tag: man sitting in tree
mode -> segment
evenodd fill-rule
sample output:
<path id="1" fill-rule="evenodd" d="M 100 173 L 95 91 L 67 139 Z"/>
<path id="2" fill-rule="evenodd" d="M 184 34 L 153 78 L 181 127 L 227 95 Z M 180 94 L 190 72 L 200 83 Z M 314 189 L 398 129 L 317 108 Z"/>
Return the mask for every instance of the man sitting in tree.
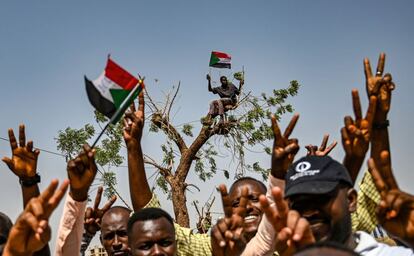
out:
<path id="1" fill-rule="evenodd" d="M 237 95 L 239 95 L 241 87 L 244 83 L 243 79 L 240 80 L 239 89 L 233 84 L 227 80 L 226 76 L 221 76 L 220 78 L 221 86 L 212 88 L 211 83 L 211 78 L 208 73 L 206 77 L 208 81 L 208 90 L 215 94 L 219 94 L 220 99 L 211 101 L 210 103 L 210 107 L 207 119 L 209 122 L 213 118 L 220 114 L 221 121 L 224 121 L 224 117 L 225 107 L 229 105 L 234 106 L 237 102 Z"/>

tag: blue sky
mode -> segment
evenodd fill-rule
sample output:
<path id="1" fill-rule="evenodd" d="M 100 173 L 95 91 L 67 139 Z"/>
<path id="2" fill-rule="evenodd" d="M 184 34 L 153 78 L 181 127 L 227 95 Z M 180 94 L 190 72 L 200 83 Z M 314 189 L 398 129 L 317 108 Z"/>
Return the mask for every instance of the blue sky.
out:
<path id="1" fill-rule="evenodd" d="M 181 80 L 181 92 L 175 109 L 173 122 L 177 124 L 197 120 L 208 111 L 208 102 L 215 97 L 208 93 L 205 75 L 209 70 L 208 65 L 210 52 L 215 49 L 232 54 L 234 71 L 239 71 L 243 65 L 246 71 L 245 90 L 258 94 L 287 86 L 290 80 L 297 79 L 302 85 L 299 95 L 290 101 L 302 116 L 293 135 L 299 138 L 301 145 L 320 142 L 324 133 L 330 133 L 333 138 L 340 141 L 339 131 L 345 115 L 352 114 L 351 88 L 359 88 L 364 110 L 367 104 L 364 87 L 363 58 L 368 56 L 375 65 L 381 50 L 387 53 L 386 71 L 392 72 L 397 87 L 393 94 L 392 109 L 389 115 L 391 144 L 394 170 L 402 188 L 414 192 L 411 182 L 414 177 L 411 167 L 412 140 L 409 136 L 412 126 L 413 94 L 411 65 L 414 58 L 413 1 L 392 1 L 245 1 L 72 1 L 68 2 L 48 1 L 10 1 L 4 0 L 0 9 L 0 73 L 2 78 L 0 100 L 0 137 L 7 137 L 7 129 L 11 127 L 17 129 L 19 122 L 27 125 L 27 137 L 34 140 L 36 146 L 56 152 L 55 138 L 58 131 L 70 126 L 76 128 L 93 121 L 92 110 L 85 93 L 83 75 L 94 79 L 102 72 L 108 52 L 119 63 L 131 72 L 146 75 L 148 91 L 158 100 L 162 100 L 163 93 Z M 4 164 L 0 164 L 0 186 L 4 194 L 0 198 L 2 210 L 15 219 L 21 208 L 20 190 L 17 179 Z M 66 178 L 64 159 L 42 152 L 38 161 L 44 187 L 52 178 Z M 211 192 L 214 185 L 224 181 L 220 174 L 203 185 L 191 174 L 188 181 L 199 184 L 204 193 L 189 193 L 189 203 L 196 198 L 202 203 Z M 158 159 L 162 156 L 159 146 L 166 139 L 147 132 L 143 140 L 144 151 Z M 128 198 L 127 179 L 127 168 L 117 170 L 121 195 Z M 249 156 L 248 160 L 259 160 L 265 167 L 270 161 L 269 156 L 261 155 Z M 8 143 L 0 140 L 0 156 L 11 155 Z M 344 156 L 339 144 L 331 156 L 340 159 Z M 60 213 L 61 208 L 52 217 L 52 225 L 56 228 Z M 285 116 L 282 121 L 283 128 L 291 116 Z M 171 205 L 163 200 L 166 209 L 171 212 Z M 220 74 L 213 70 L 213 80 Z M 225 159 L 219 164 L 228 165 Z"/>

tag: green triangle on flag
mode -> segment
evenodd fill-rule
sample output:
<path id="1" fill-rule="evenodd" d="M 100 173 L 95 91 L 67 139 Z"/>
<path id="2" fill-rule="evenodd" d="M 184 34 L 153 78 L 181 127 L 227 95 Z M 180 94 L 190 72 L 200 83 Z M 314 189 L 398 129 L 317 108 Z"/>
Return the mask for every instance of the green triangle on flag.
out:
<path id="1" fill-rule="evenodd" d="M 117 89 L 110 89 L 110 91 L 113 101 L 114 104 L 116 109 L 118 109 L 121 105 L 124 100 L 128 95 L 130 92 L 129 90 Z"/>
<path id="2" fill-rule="evenodd" d="M 219 62 L 219 58 L 214 54 L 212 52 L 210 61 L 209 66 L 213 66 Z"/>

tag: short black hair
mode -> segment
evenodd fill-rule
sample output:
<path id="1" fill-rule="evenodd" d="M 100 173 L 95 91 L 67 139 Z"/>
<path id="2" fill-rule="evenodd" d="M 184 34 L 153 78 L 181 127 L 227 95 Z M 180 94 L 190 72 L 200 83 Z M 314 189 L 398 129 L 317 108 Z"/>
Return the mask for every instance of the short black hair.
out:
<path id="1" fill-rule="evenodd" d="M 10 230 L 12 228 L 13 224 L 11 220 L 7 215 L 2 212 L 0 212 L 0 223 L 6 228 Z"/>
<path id="2" fill-rule="evenodd" d="M 227 77 L 225 76 L 221 76 L 220 78 L 220 82 L 224 77 L 227 81 Z"/>
<path id="3" fill-rule="evenodd" d="M 128 212 L 129 215 L 132 211 L 131 209 L 123 206 L 114 206 L 112 207 L 107 211 L 104 214 L 104 216 L 116 210 L 122 210 Z M 103 216 L 102 217 L 103 219 Z"/>
<path id="4" fill-rule="evenodd" d="M 234 182 L 231 186 L 229 190 L 229 193 L 231 193 L 235 187 L 236 184 L 240 182 L 247 181 L 252 181 L 258 183 L 263 189 L 264 193 L 266 193 L 267 189 L 267 188 L 264 184 L 264 183 L 252 177 L 243 177 L 241 178 L 240 178 Z"/>
<path id="5" fill-rule="evenodd" d="M 165 211 L 159 208 L 144 208 L 132 214 L 133 215 L 129 218 L 128 225 L 128 236 L 130 236 L 132 232 L 132 228 L 135 222 L 140 221 L 154 220 L 162 218 L 165 218 L 173 227 L 174 229 L 174 222 L 171 216 Z"/>
<path id="6" fill-rule="evenodd" d="M 349 253 L 349 255 L 357 256 L 361 256 L 358 253 L 346 246 L 340 243 L 332 241 L 319 241 L 321 242 L 317 242 L 308 246 L 306 246 L 298 250 L 294 255 L 298 254 L 302 252 L 314 249 L 323 248 L 331 248 L 340 251 Z"/>

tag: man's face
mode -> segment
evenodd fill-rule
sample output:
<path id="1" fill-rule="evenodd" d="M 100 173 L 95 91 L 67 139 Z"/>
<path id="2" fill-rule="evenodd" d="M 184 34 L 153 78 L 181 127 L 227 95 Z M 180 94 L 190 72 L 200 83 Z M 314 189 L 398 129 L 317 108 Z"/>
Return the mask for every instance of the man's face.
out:
<path id="1" fill-rule="evenodd" d="M 326 240 L 344 243 L 348 239 L 352 232 L 351 218 L 350 214 L 351 208 L 350 203 L 354 203 L 349 201 L 348 196 L 349 188 L 345 188 L 340 186 L 329 194 L 321 195 L 296 195 L 289 198 L 290 209 L 296 210 L 305 218 L 306 218 L 311 226 L 311 229 L 315 237 L 316 241 L 322 241 Z"/>
<path id="2" fill-rule="evenodd" d="M 239 205 L 240 200 L 242 192 L 242 188 L 246 186 L 248 189 L 248 193 L 245 222 L 245 232 L 249 240 L 256 234 L 257 230 L 262 218 L 263 213 L 260 206 L 259 199 L 259 195 L 267 193 L 261 185 L 257 182 L 253 180 L 245 180 L 239 182 L 234 186 L 230 192 L 230 197 L 232 201 L 233 210 L 235 211 Z"/>
<path id="3" fill-rule="evenodd" d="M 129 212 L 125 210 L 119 209 L 114 209 L 111 211 L 106 213 L 102 219 L 101 230 L 101 242 L 109 256 L 122 256 L 129 255 L 128 239 L 127 232 L 127 227 L 129 216 Z"/>
<path id="4" fill-rule="evenodd" d="M 221 77 L 220 80 L 221 84 L 223 85 L 227 85 L 227 78 L 225 77 Z"/>
<path id="5" fill-rule="evenodd" d="M 131 253 L 133 256 L 156 255 L 161 255 L 172 256 L 176 254 L 176 250 L 175 231 L 173 225 L 165 218 L 163 217 L 158 219 L 152 220 L 142 221 L 138 221 L 133 224 L 132 231 L 132 235 L 130 235 L 130 241 Z"/>

